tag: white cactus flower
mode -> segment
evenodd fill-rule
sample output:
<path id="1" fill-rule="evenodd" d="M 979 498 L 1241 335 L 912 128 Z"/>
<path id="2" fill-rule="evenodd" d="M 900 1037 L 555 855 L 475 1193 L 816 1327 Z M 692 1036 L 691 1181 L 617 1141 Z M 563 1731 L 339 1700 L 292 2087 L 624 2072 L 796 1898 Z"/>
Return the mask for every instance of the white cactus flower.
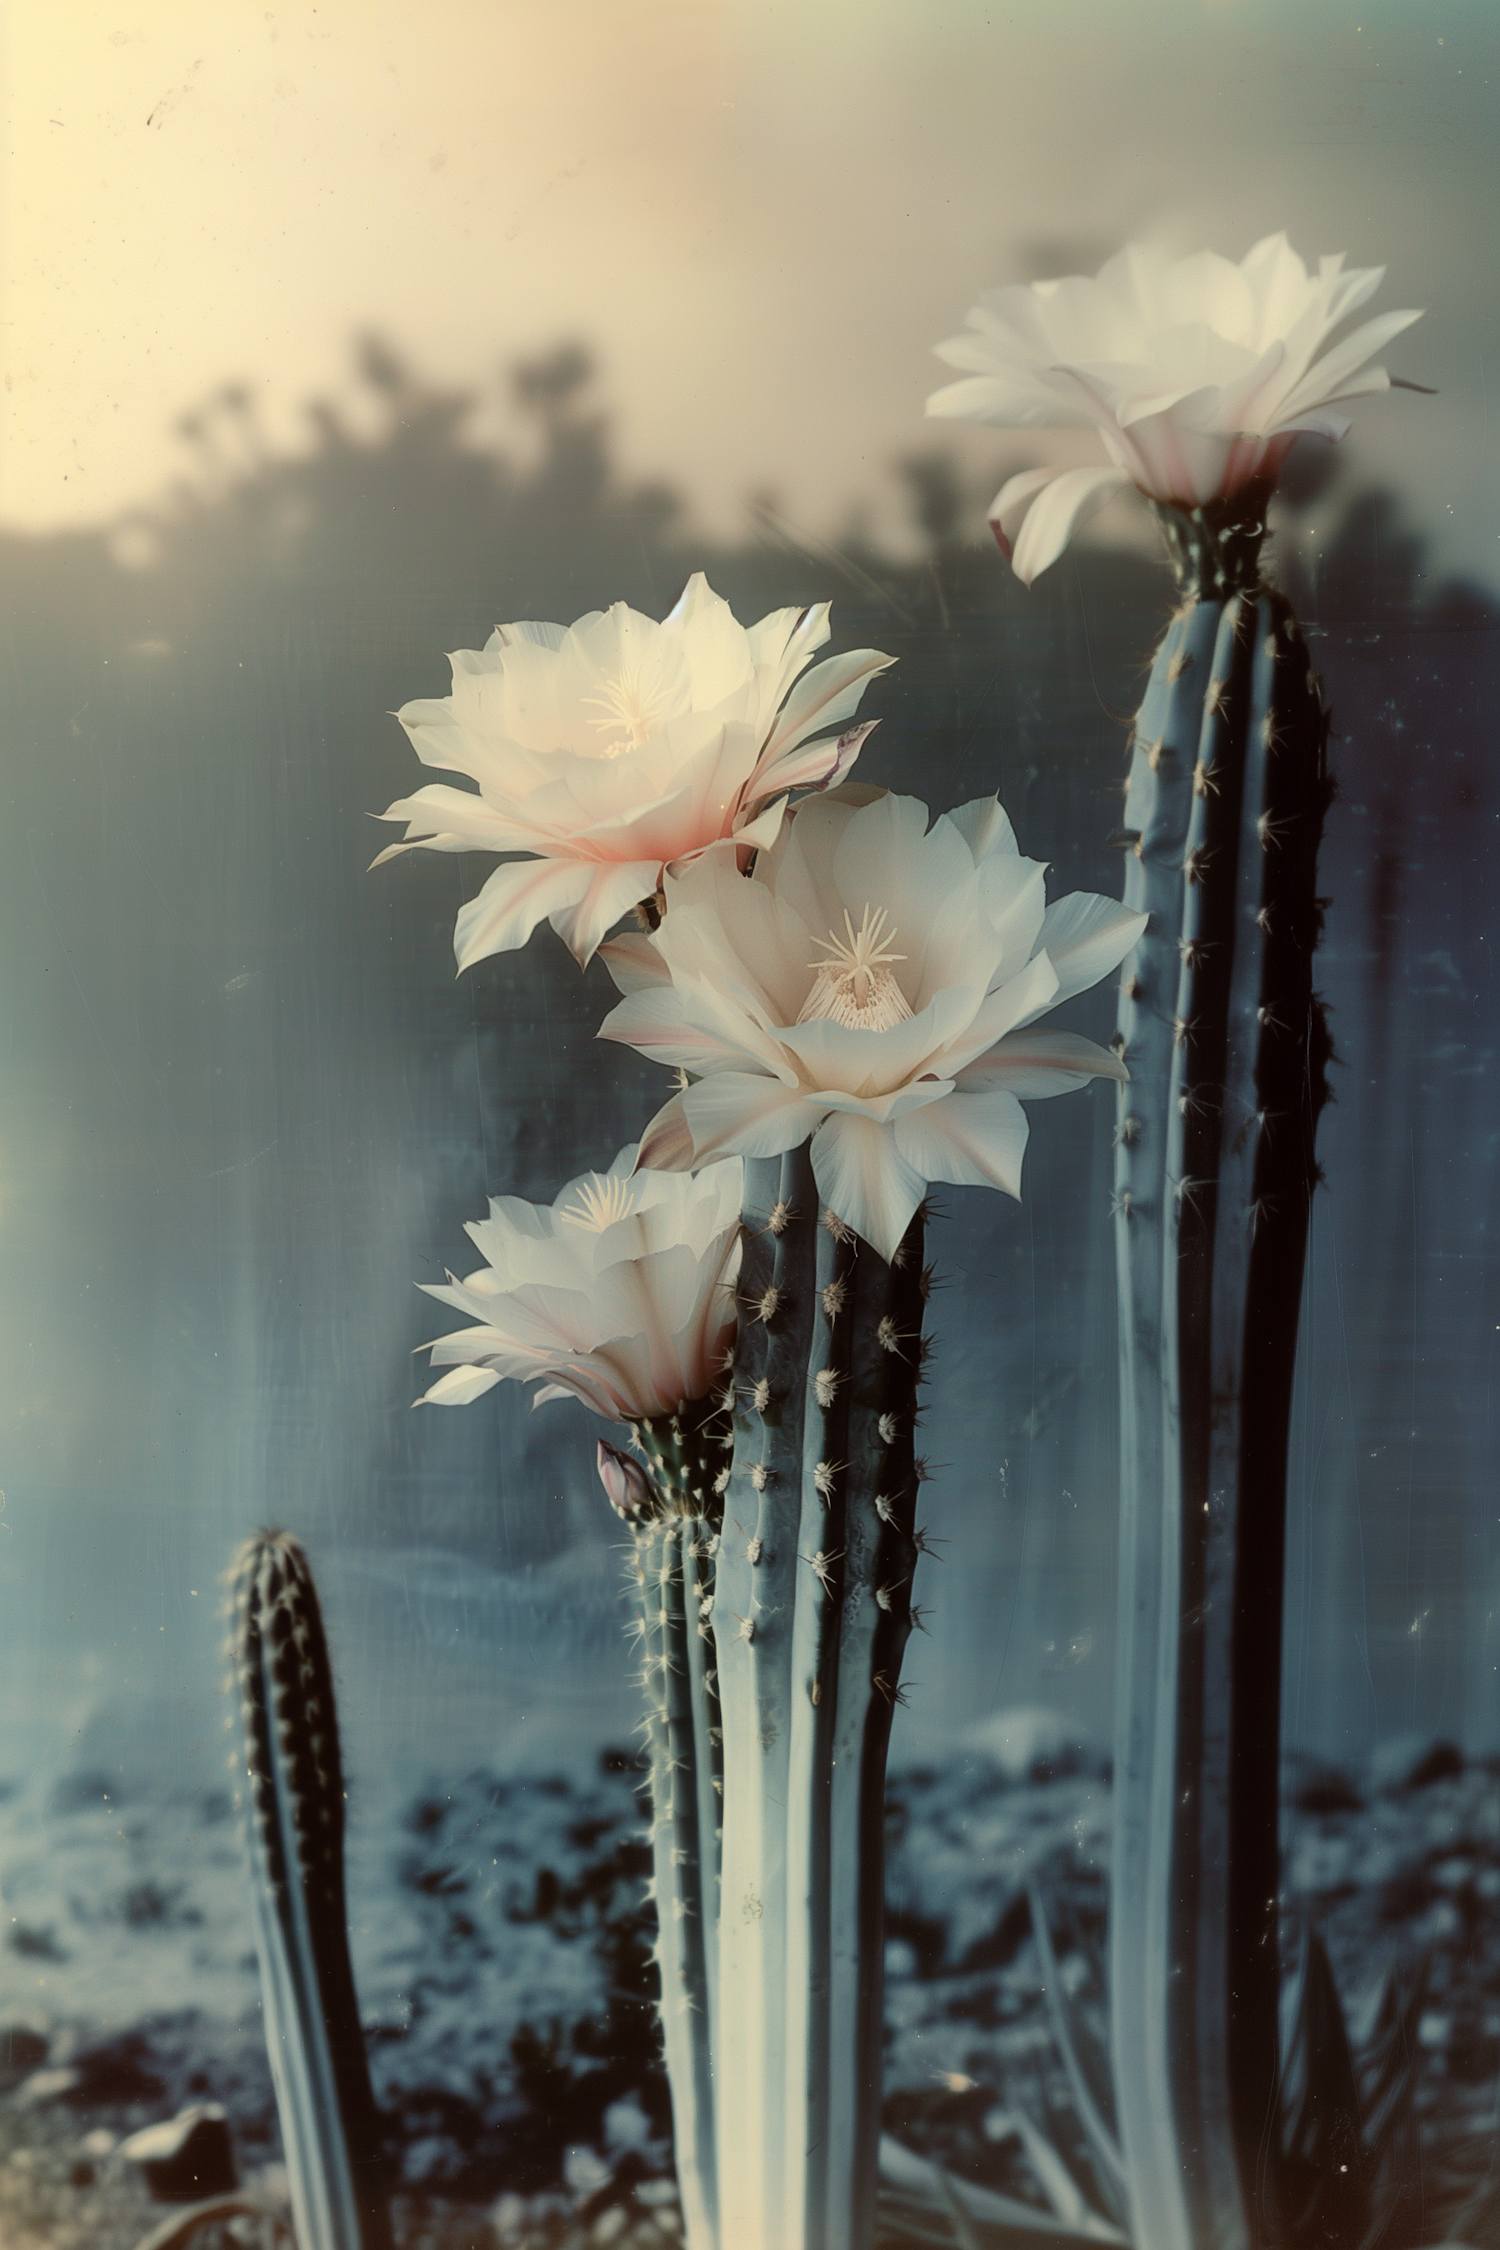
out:
<path id="1" fill-rule="evenodd" d="M 707 1395 L 719 1375 L 736 1327 L 734 1285 L 739 1269 L 742 1166 L 736 1159 L 714 1163 L 695 1177 L 636 1171 L 636 1146 L 622 1148 L 607 1174 L 588 1173 L 566 1185 L 549 1208 L 508 1197 L 491 1199 L 489 1217 L 466 1227 L 487 1263 L 461 1281 L 450 1274 L 447 1285 L 423 1285 L 429 1295 L 457 1308 L 476 1322 L 431 1344 L 431 1365 L 448 1369 L 417 1404 L 465 1404 L 503 1379 L 541 1381 L 533 1404 L 570 1394 L 604 1417 L 624 1422 L 654 1418 Z"/>
<path id="2" fill-rule="evenodd" d="M 681 1171 L 726 1153 L 768 1158 L 809 1139 L 819 1193 L 833 1215 L 891 1258 L 930 1181 L 992 1185 L 1018 1196 L 1028 1125 L 1020 1103 L 1127 1073 L 1115 1056 L 1080 1035 L 1031 1029 L 1045 1012 L 1114 969 L 1141 931 L 1146 918 L 1102 897 L 1074 893 L 1044 908 L 1044 866 L 1023 858 L 999 802 L 983 798 L 929 824 L 926 806 L 910 798 L 849 786 L 800 806 L 746 879 L 719 854 L 666 879 L 667 910 L 657 933 L 614 940 L 602 953 L 625 996 L 600 1031 L 691 1075 L 645 1130 L 641 1166 Z"/>
<path id="3" fill-rule="evenodd" d="M 1257 478 L 1275 476 L 1298 432 L 1340 439 L 1351 424 L 1335 405 L 1391 386 L 1387 370 L 1369 362 L 1421 314 L 1410 309 L 1378 315 L 1317 356 L 1335 328 L 1375 293 L 1385 268 L 1344 270 L 1342 255 L 1324 256 L 1314 276 L 1280 232 L 1258 242 L 1239 264 L 1207 250 L 1175 261 L 1153 245 L 1131 245 L 1106 262 L 1096 277 L 1078 276 L 986 291 L 967 315 L 968 331 L 937 346 L 938 356 L 968 373 L 928 398 L 927 414 L 1014 428 L 1090 426 L 1099 431 L 1110 466 L 1025 470 L 1007 482 L 991 507 L 990 523 L 1017 573 L 1028 584 L 1061 554 L 1078 523 L 1131 481 L 1150 498 L 1189 507 L 1229 497 Z"/>
<path id="4" fill-rule="evenodd" d="M 829 635 L 829 604 L 776 611 L 746 630 L 699 573 L 661 623 L 618 603 L 564 626 L 530 622 L 499 626 L 483 651 L 452 655 L 453 691 L 448 698 L 410 702 L 397 715 L 424 763 L 469 776 L 478 792 L 435 783 L 393 803 L 380 818 L 407 823 L 404 839 L 379 855 L 374 865 L 412 848 L 534 854 L 500 865 L 456 919 L 455 951 L 459 967 L 522 945 L 545 917 L 584 966 L 607 931 L 638 902 L 656 894 L 663 870 L 730 838 L 747 851 L 773 840 L 790 792 L 834 785 L 848 773 L 873 722 L 832 736 L 853 713 L 868 681 L 895 660 L 871 649 L 846 652 L 805 670 Z"/>

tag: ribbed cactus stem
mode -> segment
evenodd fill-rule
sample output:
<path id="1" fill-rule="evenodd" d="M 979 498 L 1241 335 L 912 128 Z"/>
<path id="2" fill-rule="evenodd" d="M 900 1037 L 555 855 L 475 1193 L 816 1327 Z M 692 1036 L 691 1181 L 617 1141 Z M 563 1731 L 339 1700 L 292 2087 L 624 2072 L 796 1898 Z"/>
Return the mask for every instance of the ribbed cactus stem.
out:
<path id="1" fill-rule="evenodd" d="M 371 2087 L 347 1941 L 343 1850 L 344 1792 L 331 1667 L 316 1593 L 305 1553 L 293 1537 L 276 1531 L 252 1538 L 239 1555 L 235 1583 L 235 1647 L 248 1787 L 247 1830 L 264 2024 L 301 2250 L 389 2250 L 391 2235 L 382 2134 Z"/>
<path id="2" fill-rule="evenodd" d="M 741 1332 L 735 1368 L 734 1464 L 725 1507 L 714 1614 L 724 1734 L 724 1820 L 716 2088 L 721 2242 L 731 2250 L 867 2250 L 872 2239 L 880 2114 L 884 1775 L 890 1722 L 911 1615 L 917 1473 L 912 1441 L 920 1347 L 922 1220 L 915 1221 L 891 1266 L 820 1206 L 807 1151 L 747 1166 Z"/>
<path id="3" fill-rule="evenodd" d="M 712 2059 L 716 2014 L 720 1757 L 718 1711 L 707 1618 L 712 1609 L 715 1535 L 704 1517 L 668 1512 L 636 1528 L 631 1567 L 639 1607 L 641 1678 L 646 1700 L 644 1731 L 648 1758 L 661 2022 L 672 2099 L 677 2173 L 689 2250 L 715 2250 L 717 2235 Z"/>
<path id="4" fill-rule="evenodd" d="M 1123 971 L 1119 1042 L 1132 1074 L 1120 1097 L 1115 1200 L 1121 1309 L 1122 1517 L 1115 1856 L 1112 1901 L 1112 2014 L 1120 2124 L 1137 2238 L 1158 2250 L 1256 2250 L 1273 2239 L 1279 1973 L 1276 1921 L 1282 1578 L 1290 1397 L 1326 1043 L 1310 977 L 1319 924 L 1315 862 L 1327 796 L 1324 711 L 1295 619 L 1257 575 L 1264 493 L 1239 510 L 1162 511 L 1183 600 L 1158 653 L 1135 733 L 1126 815 L 1127 899 L 1153 918 Z"/>

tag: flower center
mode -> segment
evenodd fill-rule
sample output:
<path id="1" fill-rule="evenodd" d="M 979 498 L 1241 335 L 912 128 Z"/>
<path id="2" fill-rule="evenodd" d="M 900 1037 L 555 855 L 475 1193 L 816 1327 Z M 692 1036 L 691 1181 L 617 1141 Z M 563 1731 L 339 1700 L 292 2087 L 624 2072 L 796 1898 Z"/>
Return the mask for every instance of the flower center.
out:
<path id="1" fill-rule="evenodd" d="M 601 754 L 612 760 L 642 747 L 668 711 L 670 696 L 659 683 L 654 693 L 642 681 L 640 663 L 624 664 L 618 675 L 605 681 L 601 693 L 583 699 L 584 703 L 600 710 L 604 715 L 588 722 L 603 733 L 622 738 L 601 744 Z"/>
<path id="2" fill-rule="evenodd" d="M 621 1175 L 593 1175 L 579 1185 L 577 1203 L 560 1209 L 559 1216 L 591 1231 L 600 1232 L 631 1213 L 632 1203 L 629 1180 Z"/>
<path id="3" fill-rule="evenodd" d="M 798 1017 L 798 1023 L 829 1019 L 851 1028 L 883 1032 L 912 1017 L 913 1011 L 889 964 L 908 958 L 889 949 L 897 933 L 885 910 L 866 905 L 857 931 L 847 908 L 844 912 L 844 937 L 832 931 L 821 947 L 826 958 L 807 964 L 815 973 L 815 980 Z"/>

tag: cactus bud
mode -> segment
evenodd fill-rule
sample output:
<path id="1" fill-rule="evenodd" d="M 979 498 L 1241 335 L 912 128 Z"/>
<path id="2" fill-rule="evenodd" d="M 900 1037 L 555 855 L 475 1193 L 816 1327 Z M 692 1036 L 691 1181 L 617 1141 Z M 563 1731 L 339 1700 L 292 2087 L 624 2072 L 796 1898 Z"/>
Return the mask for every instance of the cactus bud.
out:
<path id="1" fill-rule="evenodd" d="M 606 1497 L 621 1520 L 632 1525 L 640 1523 L 660 1512 L 655 1488 L 639 1463 L 601 1438 L 597 1446 L 597 1469 Z"/>

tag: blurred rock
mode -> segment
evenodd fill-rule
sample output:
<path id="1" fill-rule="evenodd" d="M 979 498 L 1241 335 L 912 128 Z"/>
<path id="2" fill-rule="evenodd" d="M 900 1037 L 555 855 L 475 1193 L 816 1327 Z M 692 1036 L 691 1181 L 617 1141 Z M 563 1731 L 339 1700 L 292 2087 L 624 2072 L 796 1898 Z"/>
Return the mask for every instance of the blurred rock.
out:
<path id="1" fill-rule="evenodd" d="M 122 2144 L 121 2155 L 139 2167 L 151 2193 L 162 2201 L 192 2201 L 230 2192 L 237 2184 L 237 2170 L 225 2110 L 218 2104 L 192 2104 L 174 2118 L 142 2129 Z"/>
<path id="2" fill-rule="evenodd" d="M 60 2067 L 34 2071 L 20 2087 L 17 2099 L 23 2106 L 44 2103 L 62 2098 L 76 2091 L 80 2082 L 80 2073 L 73 2068 Z"/>
<path id="3" fill-rule="evenodd" d="M 1293 1752 L 1284 1757 L 1282 1781 L 1284 1799 L 1298 1811 L 1319 1814 L 1360 1811 L 1365 1800 L 1354 1780 L 1340 1767 L 1305 1752 Z"/>
<path id="4" fill-rule="evenodd" d="M 964 1730 L 963 1745 L 990 1758 L 1010 1782 L 1039 1781 L 1080 1771 L 1086 1756 L 1075 1727 L 1057 1713 L 1041 1707 L 1017 1707 L 1000 1711 Z"/>
<path id="5" fill-rule="evenodd" d="M 42 2066 L 48 2055 L 48 2040 L 40 2031 L 22 2024 L 13 2024 L 0 2027 L 0 2093 L 9 2092 Z"/>
<path id="6" fill-rule="evenodd" d="M 1367 1758 L 1366 1771 L 1372 1793 L 1383 1795 L 1403 1794 L 1464 1773 L 1464 1758 L 1458 1747 L 1449 1740 L 1413 1731 L 1398 1734 L 1377 1745 Z"/>

